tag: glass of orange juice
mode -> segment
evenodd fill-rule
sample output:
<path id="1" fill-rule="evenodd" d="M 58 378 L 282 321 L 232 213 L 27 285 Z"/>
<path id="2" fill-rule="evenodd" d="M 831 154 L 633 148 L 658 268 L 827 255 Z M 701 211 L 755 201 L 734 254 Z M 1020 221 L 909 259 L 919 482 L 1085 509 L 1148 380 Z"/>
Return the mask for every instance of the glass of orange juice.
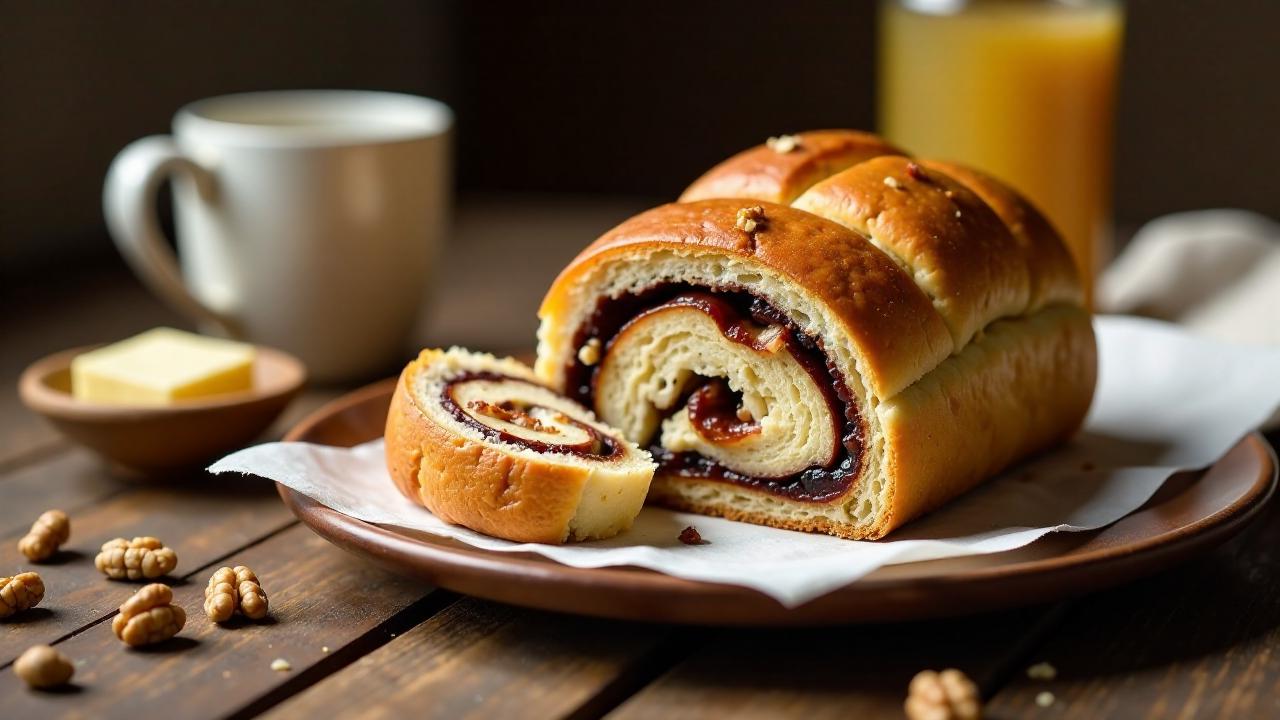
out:
<path id="1" fill-rule="evenodd" d="M 1111 252 L 1110 204 L 1113 113 L 1123 27 L 1123 6 L 1115 0 L 885 0 L 881 7 L 878 88 L 880 129 L 890 140 L 921 156 L 958 161 L 984 170 L 1016 187 L 1044 212 L 1066 238 L 1092 296 L 1092 277 Z"/>

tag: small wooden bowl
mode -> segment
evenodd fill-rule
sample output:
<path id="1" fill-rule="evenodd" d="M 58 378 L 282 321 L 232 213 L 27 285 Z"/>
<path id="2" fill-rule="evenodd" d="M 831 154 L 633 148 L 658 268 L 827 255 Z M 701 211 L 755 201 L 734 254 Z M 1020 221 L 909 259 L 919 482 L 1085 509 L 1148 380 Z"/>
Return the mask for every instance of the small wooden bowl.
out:
<path id="1" fill-rule="evenodd" d="M 70 369 L 71 359 L 97 346 L 86 346 L 56 353 L 32 363 L 19 378 L 19 395 L 26 406 L 51 422 L 64 435 L 129 470 L 146 475 L 156 475 L 197 466 L 253 440 L 275 420 L 306 382 L 306 368 L 298 359 L 281 351 L 258 346 L 254 366 L 254 385 L 252 390 L 181 401 L 167 406 L 118 405 L 88 402 L 72 397 Z"/>

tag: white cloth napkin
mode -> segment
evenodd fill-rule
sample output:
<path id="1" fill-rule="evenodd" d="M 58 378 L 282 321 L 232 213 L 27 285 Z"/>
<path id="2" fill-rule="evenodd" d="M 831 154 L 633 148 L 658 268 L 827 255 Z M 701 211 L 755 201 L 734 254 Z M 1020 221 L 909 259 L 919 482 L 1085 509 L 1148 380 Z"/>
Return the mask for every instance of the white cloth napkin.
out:
<path id="1" fill-rule="evenodd" d="M 1100 385 L 1083 432 L 1069 444 L 1015 468 L 934 513 L 877 542 L 859 542 L 769 528 L 647 507 L 630 531 L 610 540 L 560 546 L 508 542 L 446 524 L 398 494 L 386 472 L 380 440 L 347 450 L 292 442 L 262 445 L 237 452 L 212 465 L 210 472 L 246 472 L 274 480 L 341 512 L 366 521 L 416 530 L 496 552 L 531 552 L 574 567 L 638 566 L 689 579 L 735 584 L 754 588 L 792 607 L 854 581 L 884 565 L 1004 551 L 1022 547 L 1050 532 L 1094 529 L 1114 522 L 1143 505 L 1176 470 L 1210 465 L 1280 405 L 1280 349 L 1249 348 L 1203 339 L 1167 323 L 1128 317 L 1099 317 Z M 695 525 L 709 545 L 684 546 L 676 538 L 686 525 Z"/>
<path id="2" fill-rule="evenodd" d="M 1102 273 L 1098 288 L 1098 305 L 1103 312 L 1144 315 L 1180 323 L 1195 332 L 1236 343 L 1280 347 L 1280 225 L 1258 214 L 1240 210 L 1205 210 L 1167 215 L 1144 225 L 1116 261 Z"/>
<path id="3" fill-rule="evenodd" d="M 1199 334 L 1239 344 L 1280 347 L 1280 224 L 1256 213 L 1230 208 L 1174 213 L 1149 222 L 1137 232 L 1123 253 L 1101 275 L 1098 286 L 1098 308 L 1103 312 L 1141 315 L 1176 322 Z M 1280 428 L 1280 409 L 1261 426 L 1267 430 Z"/>

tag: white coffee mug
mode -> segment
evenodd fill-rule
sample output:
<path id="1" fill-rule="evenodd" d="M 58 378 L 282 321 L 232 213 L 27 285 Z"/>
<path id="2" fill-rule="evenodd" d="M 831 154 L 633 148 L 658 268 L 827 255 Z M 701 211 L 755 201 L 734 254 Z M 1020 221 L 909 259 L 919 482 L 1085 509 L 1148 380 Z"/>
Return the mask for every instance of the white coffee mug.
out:
<path id="1" fill-rule="evenodd" d="M 125 147 L 111 164 L 104 190 L 104 211 L 114 241 L 133 269 L 156 293 L 209 331 L 279 347 L 304 359 L 313 378 L 330 381 L 356 378 L 387 370 L 403 357 L 447 223 L 451 189 L 448 137 L 454 119 L 448 107 L 436 101 L 402 94 L 359 91 L 308 90 L 237 94 L 201 100 L 179 109 L 173 121 L 173 135 L 145 137 Z M 155 198 L 161 182 L 173 177 L 178 259 L 162 236 Z"/>

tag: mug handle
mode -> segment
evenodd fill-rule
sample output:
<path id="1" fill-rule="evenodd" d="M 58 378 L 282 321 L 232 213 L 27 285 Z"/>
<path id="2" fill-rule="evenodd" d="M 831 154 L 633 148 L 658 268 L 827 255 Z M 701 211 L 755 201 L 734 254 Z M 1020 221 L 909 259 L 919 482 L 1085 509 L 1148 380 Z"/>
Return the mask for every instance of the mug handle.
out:
<path id="1" fill-rule="evenodd" d="M 134 141 L 119 152 L 108 170 L 103 193 L 103 207 L 108 228 L 116 246 L 134 271 L 150 289 L 176 309 L 198 322 L 213 323 L 227 334 L 232 334 L 232 321 L 194 296 L 184 282 L 174 253 L 164 237 L 158 218 L 156 196 L 162 182 L 175 174 L 184 174 L 194 182 L 202 202 L 214 202 L 216 186 L 213 174 L 184 155 L 170 136 L 150 136 Z"/>

